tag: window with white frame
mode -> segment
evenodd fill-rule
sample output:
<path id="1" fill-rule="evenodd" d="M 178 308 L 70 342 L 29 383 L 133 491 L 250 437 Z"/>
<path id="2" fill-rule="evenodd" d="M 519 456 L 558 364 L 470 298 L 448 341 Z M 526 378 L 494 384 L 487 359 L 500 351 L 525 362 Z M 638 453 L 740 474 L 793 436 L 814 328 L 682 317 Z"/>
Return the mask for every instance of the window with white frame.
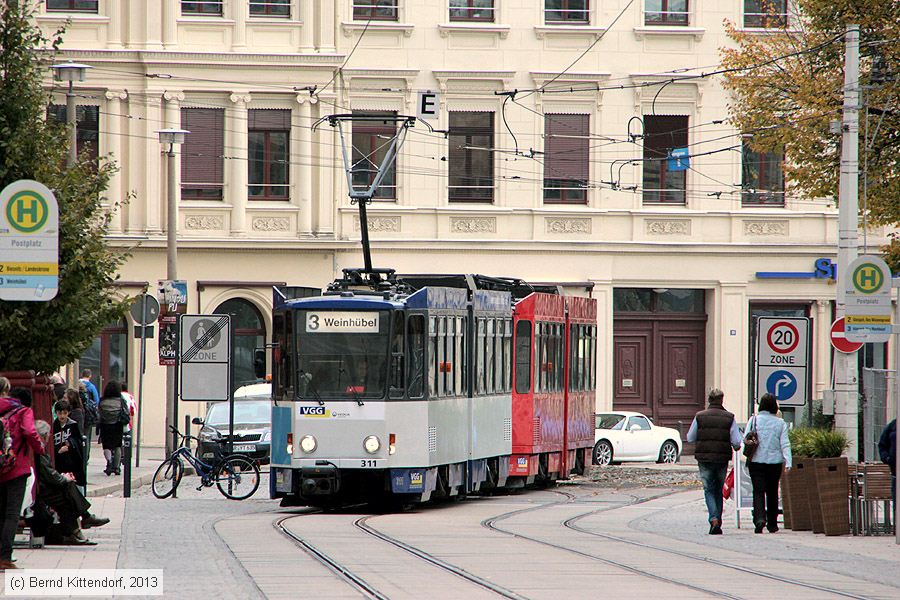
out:
<path id="1" fill-rule="evenodd" d="M 454 111 L 449 114 L 449 130 L 448 137 L 449 153 L 448 163 L 449 181 L 448 192 L 449 200 L 455 202 L 492 202 L 494 197 L 494 112 Z"/>
<path id="2" fill-rule="evenodd" d="M 590 13 L 589 0 L 544 0 L 544 7 L 545 23 L 550 24 L 587 24 L 590 20 Z"/>
<path id="3" fill-rule="evenodd" d="M 770 152 L 758 152 L 753 149 L 746 142 L 742 146 L 742 206 L 783 206 L 785 199 L 785 187 L 783 167 L 784 163 L 784 155 L 782 151 Z"/>
<path id="4" fill-rule="evenodd" d="M 398 0 L 353 0 L 353 20 L 367 20 L 398 21 Z"/>
<path id="5" fill-rule="evenodd" d="M 98 0 L 46 0 L 46 12 L 69 12 L 98 13 Z"/>
<path id="6" fill-rule="evenodd" d="M 688 144 L 688 116 L 654 115 L 644 115 L 643 160 L 643 202 L 648 203 L 661 203 L 686 204 L 686 171 L 676 166 L 671 159 L 671 151 L 677 148 L 686 148 Z"/>
<path id="7" fill-rule="evenodd" d="M 182 15 L 201 16 L 222 16 L 224 0 L 192 1 L 182 0 L 181 5 L 181 9 Z"/>
<path id="8" fill-rule="evenodd" d="M 545 203 L 561 203 L 584 204 L 587 198 L 586 193 L 589 175 L 589 114 L 546 114 L 544 119 L 545 129 L 544 156 L 544 171 L 543 182 Z"/>
<path id="9" fill-rule="evenodd" d="M 644 20 L 645 25 L 652 26 L 658 25 L 681 26 L 687 26 L 689 23 L 689 0 L 645 0 Z"/>
<path id="10" fill-rule="evenodd" d="M 289 197 L 289 184 L 290 160 L 289 145 L 291 125 L 291 111 L 287 109 L 250 109 L 248 113 L 248 195 L 250 199 L 271 200 L 283 200 Z"/>
<path id="11" fill-rule="evenodd" d="M 366 118 L 354 121 L 352 125 L 352 181 L 355 189 L 367 188 L 373 184 L 381 166 L 397 134 L 396 112 L 384 112 L 355 110 L 352 115 Z M 372 197 L 376 200 L 392 200 L 397 198 L 396 179 L 396 154 L 389 164 L 384 166 L 386 173 Z M 381 115 L 385 120 L 378 120 Z"/>
<path id="12" fill-rule="evenodd" d="M 743 19 L 744 27 L 749 28 L 783 28 L 787 26 L 788 20 L 788 0 L 744 0 L 744 15 Z"/>
<path id="13" fill-rule="evenodd" d="M 290 18 L 291 0 L 250 0 L 250 17 Z"/>
<path id="14" fill-rule="evenodd" d="M 450 0 L 449 11 L 449 17 L 451 22 L 494 22 L 495 18 L 495 0 Z"/>
<path id="15" fill-rule="evenodd" d="M 77 105 L 76 110 L 76 147 L 78 156 L 87 158 L 93 161 L 97 159 L 99 155 L 98 143 L 99 139 L 99 107 L 94 105 Z M 48 108 L 48 116 L 56 122 L 65 125 L 67 121 L 67 109 L 66 105 L 51 104 Z"/>

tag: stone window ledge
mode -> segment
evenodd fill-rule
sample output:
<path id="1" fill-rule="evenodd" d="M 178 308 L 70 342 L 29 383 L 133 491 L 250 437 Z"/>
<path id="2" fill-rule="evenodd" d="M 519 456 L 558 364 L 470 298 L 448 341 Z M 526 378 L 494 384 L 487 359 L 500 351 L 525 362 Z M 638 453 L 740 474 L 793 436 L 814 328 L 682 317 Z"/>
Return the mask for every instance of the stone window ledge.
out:
<path id="1" fill-rule="evenodd" d="M 668 26 L 644 26 L 642 27 L 634 27 L 633 30 L 637 39 L 641 39 L 645 36 L 675 35 L 676 36 L 693 36 L 695 40 L 700 41 L 706 31 L 706 28 L 694 27 Z"/>
<path id="2" fill-rule="evenodd" d="M 538 39 L 543 39 L 547 36 L 564 36 L 591 35 L 595 38 L 600 37 L 606 31 L 606 27 L 599 27 L 587 25 L 547 25 L 543 26 L 534 26 L 534 30 Z"/>
<path id="3" fill-rule="evenodd" d="M 393 31 L 402 32 L 405 37 L 411 37 L 415 25 L 409 23 L 389 22 L 375 22 L 373 21 L 368 24 L 368 31 Z M 341 22 L 341 28 L 345 37 L 349 37 L 353 31 L 361 31 L 367 28 L 366 22 Z"/>
<path id="4" fill-rule="evenodd" d="M 508 37 L 511 27 L 507 25 L 501 25 L 490 23 L 455 23 L 444 23 L 438 25 L 441 37 L 447 38 L 451 33 L 479 33 L 499 35 L 502 40 Z"/>

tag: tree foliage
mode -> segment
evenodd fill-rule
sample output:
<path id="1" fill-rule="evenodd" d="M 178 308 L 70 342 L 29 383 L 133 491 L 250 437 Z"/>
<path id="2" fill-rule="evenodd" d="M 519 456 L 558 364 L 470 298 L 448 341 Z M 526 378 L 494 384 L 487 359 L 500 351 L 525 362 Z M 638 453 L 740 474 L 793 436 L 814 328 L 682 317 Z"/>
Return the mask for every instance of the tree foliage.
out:
<path id="1" fill-rule="evenodd" d="M 59 46 L 60 39 L 47 40 L 34 23 L 32 2 L 0 2 L 0 189 L 18 179 L 31 179 L 42 182 L 54 191 L 60 208 L 59 294 L 48 302 L 20 302 L 0 301 L 0 370 L 32 369 L 49 372 L 78 358 L 105 324 L 120 319 L 127 309 L 126 299 L 117 298 L 112 286 L 118 268 L 128 255 L 106 245 L 105 238 L 112 212 L 103 207 L 103 194 L 116 165 L 105 159 L 94 161 L 83 157 L 74 168 L 66 168 L 68 145 L 65 128 L 45 119 L 49 98 L 42 85 L 42 76 L 50 64 L 35 49 Z"/>
<path id="2" fill-rule="evenodd" d="M 860 112 L 860 168 L 866 168 L 867 198 L 864 208 L 872 225 L 892 225 L 900 222 L 900 84 L 900 2 L 879 0 L 794 0 L 787 28 L 762 34 L 745 31 L 727 23 L 728 33 L 737 48 L 722 49 L 722 67 L 733 70 L 725 75 L 725 88 L 733 95 L 729 110 L 731 123 L 741 131 L 752 135 L 748 140 L 754 150 L 765 152 L 783 149 L 786 155 L 785 174 L 790 183 L 789 192 L 815 198 L 838 196 L 841 135 L 830 132 L 830 123 L 841 119 L 844 72 L 844 34 L 847 24 L 860 25 L 861 69 L 860 81 L 866 110 Z M 860 181 L 861 209 L 863 196 L 863 177 Z"/>

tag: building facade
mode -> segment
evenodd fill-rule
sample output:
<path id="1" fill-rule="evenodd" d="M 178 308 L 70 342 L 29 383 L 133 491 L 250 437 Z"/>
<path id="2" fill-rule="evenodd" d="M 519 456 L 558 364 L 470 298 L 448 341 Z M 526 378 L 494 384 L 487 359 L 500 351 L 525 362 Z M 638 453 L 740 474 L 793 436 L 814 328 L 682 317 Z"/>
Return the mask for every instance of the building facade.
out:
<path id="1" fill-rule="evenodd" d="M 357 186 L 370 182 L 398 127 L 393 117 L 416 114 L 420 92 L 436 92 L 436 118 L 414 124 L 368 210 L 374 265 L 403 272 L 472 272 L 560 284 L 568 293 L 593 296 L 599 302 L 598 409 L 638 409 L 668 425 L 687 424 L 713 386 L 726 390 L 726 406 L 745 418 L 752 395 L 755 315 L 811 317 L 810 398 L 821 398 L 831 379 L 829 334 L 836 288 L 830 261 L 836 257 L 837 213 L 833 200 L 803 198 L 783 182 L 781 155 L 753 153 L 728 122 L 727 97 L 717 76 L 697 76 L 715 69 L 727 39 L 724 22 L 762 34 L 789 21 L 788 8 L 776 1 L 774 15 L 755 0 L 227 0 L 196 2 L 172 0 L 44 0 L 37 19 L 48 33 L 70 19 L 59 58 L 92 65 L 85 82 L 77 84 L 79 135 L 86 151 L 112 156 L 120 166 L 107 198 L 116 209 L 109 241 L 132 252 L 121 273 L 121 293 L 132 295 L 166 277 L 166 160 L 156 132 L 167 127 L 189 130 L 177 164 L 179 278 L 188 281 L 188 313 L 230 312 L 236 316 L 238 381 L 252 378 L 252 350 L 271 338 L 271 286 L 279 283 L 322 288 L 345 268 L 361 266 L 357 209 L 350 201 L 340 149 L 345 142 Z M 103 376 L 137 381 L 139 344 L 125 321 L 108 327 L 81 361 Z M 144 389 L 144 443 L 162 443 L 165 408 L 164 368 L 156 366 L 152 340 Z M 336 114 L 366 115 L 340 132 L 324 118 Z M 808 273 L 793 279 L 759 277 L 766 272 Z M 200 414 L 204 407 L 182 404 L 181 413 Z M 64 89 L 53 89 L 53 102 L 64 106 Z M 867 355 L 881 365 L 883 349 L 873 348 Z M 871 231 L 869 244 L 882 242 L 883 232 Z"/>

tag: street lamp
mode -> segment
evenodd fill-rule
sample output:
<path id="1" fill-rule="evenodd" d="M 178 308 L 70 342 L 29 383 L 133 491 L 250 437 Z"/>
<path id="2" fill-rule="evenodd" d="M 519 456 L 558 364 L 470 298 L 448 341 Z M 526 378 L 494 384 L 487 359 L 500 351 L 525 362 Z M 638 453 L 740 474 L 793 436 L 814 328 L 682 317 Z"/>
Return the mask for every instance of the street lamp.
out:
<path id="1" fill-rule="evenodd" d="M 166 278 L 170 280 L 177 279 L 177 237 L 178 219 L 175 145 L 183 143 L 189 131 L 177 128 L 158 130 L 159 141 L 164 146 L 169 145 L 165 152 L 167 159 L 167 261 Z M 168 425 L 177 426 L 178 414 L 175 391 L 175 373 L 171 367 L 167 367 L 166 383 L 167 387 L 166 420 Z M 173 436 L 172 445 L 169 451 L 177 450 L 177 437 Z"/>
<path id="2" fill-rule="evenodd" d="M 67 166 L 74 166 L 77 161 L 77 136 L 76 113 L 76 99 L 73 88 L 75 81 L 85 82 L 86 71 L 92 66 L 71 62 L 51 65 L 54 72 L 54 80 L 59 81 L 68 81 L 68 88 L 66 94 L 66 116 L 70 145 Z"/>

